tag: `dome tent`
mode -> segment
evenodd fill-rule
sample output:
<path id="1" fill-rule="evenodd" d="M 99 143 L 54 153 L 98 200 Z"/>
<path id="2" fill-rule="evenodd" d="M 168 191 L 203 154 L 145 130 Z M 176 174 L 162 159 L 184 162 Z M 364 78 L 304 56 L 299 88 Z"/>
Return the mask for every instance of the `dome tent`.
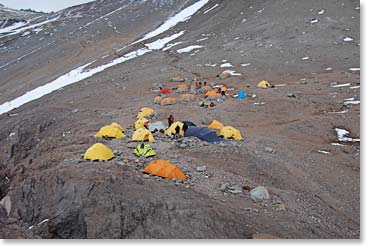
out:
<path id="1" fill-rule="evenodd" d="M 89 148 L 88 148 L 83 157 L 84 159 L 89 160 L 96 161 L 94 160 L 106 161 L 111 159 L 115 157 L 111 149 L 110 149 L 103 144 L 99 143 L 97 143 L 95 144 Z"/>
<path id="2" fill-rule="evenodd" d="M 165 178 L 171 179 L 175 178 L 176 179 L 180 179 L 184 180 L 187 179 L 187 178 L 180 168 L 174 165 L 167 161 L 163 160 L 155 160 L 151 162 L 150 162 L 146 168 L 144 169 L 144 173 L 152 174 L 158 176 Z"/>
<path id="3" fill-rule="evenodd" d="M 239 140 L 243 140 L 243 138 L 240 132 L 240 131 L 233 127 L 229 126 L 224 126 L 226 127 L 221 128 L 219 132 L 218 131 L 218 136 L 224 137 L 225 138 Z"/>
<path id="4" fill-rule="evenodd" d="M 111 125 L 107 125 L 103 127 L 102 127 L 95 136 L 96 137 L 100 137 L 117 138 L 124 138 L 125 136 L 125 134 L 118 128 Z"/>

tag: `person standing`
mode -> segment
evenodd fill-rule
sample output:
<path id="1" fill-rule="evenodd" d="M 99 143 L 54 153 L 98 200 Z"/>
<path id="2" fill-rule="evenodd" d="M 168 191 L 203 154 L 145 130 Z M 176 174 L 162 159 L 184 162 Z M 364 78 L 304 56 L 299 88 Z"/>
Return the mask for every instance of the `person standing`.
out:
<path id="1" fill-rule="evenodd" d="M 168 118 L 168 127 L 169 127 L 173 124 L 174 120 L 173 114 L 172 116 L 171 114 Z"/>

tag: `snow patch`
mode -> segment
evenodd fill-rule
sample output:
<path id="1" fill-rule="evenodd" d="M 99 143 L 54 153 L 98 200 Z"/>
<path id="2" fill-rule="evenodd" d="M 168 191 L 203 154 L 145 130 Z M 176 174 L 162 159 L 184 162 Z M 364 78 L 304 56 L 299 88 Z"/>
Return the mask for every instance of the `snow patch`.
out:
<path id="1" fill-rule="evenodd" d="M 319 150 L 316 152 L 320 153 L 325 154 L 332 154 L 330 152 L 323 150 Z"/>
<path id="2" fill-rule="evenodd" d="M 234 66 L 230 63 L 223 63 L 225 64 L 222 64 L 219 66 L 223 68 L 224 67 L 232 67 Z"/>
<path id="3" fill-rule="evenodd" d="M 309 60 L 311 58 L 307 57 L 303 57 L 302 60 Z"/>
<path id="4" fill-rule="evenodd" d="M 353 41 L 353 38 L 347 37 L 346 36 L 343 40 L 343 41 L 348 42 Z"/>
<path id="5" fill-rule="evenodd" d="M 200 42 L 208 39 L 210 38 L 206 37 L 201 39 L 196 40 L 196 42 Z"/>
<path id="6" fill-rule="evenodd" d="M 350 86 L 352 84 L 348 83 L 344 83 L 346 84 L 337 84 L 330 86 L 333 88 L 337 88 Z"/>
<path id="7" fill-rule="evenodd" d="M 182 53 L 191 52 L 192 50 L 201 48 L 204 46 L 196 45 L 193 45 L 177 50 L 177 53 Z"/>
<path id="8" fill-rule="evenodd" d="M 350 132 L 344 129 L 339 128 L 335 128 L 336 134 L 337 132 L 338 141 L 343 142 L 360 142 L 360 139 L 356 139 L 350 138 L 348 136 Z"/>
<path id="9" fill-rule="evenodd" d="M 245 64 L 241 64 L 242 67 L 245 67 L 251 65 L 251 63 L 247 63 Z"/>
<path id="10" fill-rule="evenodd" d="M 161 50 L 165 51 L 177 45 L 183 43 L 181 42 L 175 42 L 177 43 L 166 44 L 168 45 L 164 48 Z"/>
<path id="11" fill-rule="evenodd" d="M 349 71 L 360 71 L 360 68 L 349 68 Z"/>
<path id="12" fill-rule="evenodd" d="M 225 70 L 224 73 L 228 73 L 233 76 L 239 76 L 243 74 L 237 73 L 235 72 L 237 71 L 231 70 Z"/>

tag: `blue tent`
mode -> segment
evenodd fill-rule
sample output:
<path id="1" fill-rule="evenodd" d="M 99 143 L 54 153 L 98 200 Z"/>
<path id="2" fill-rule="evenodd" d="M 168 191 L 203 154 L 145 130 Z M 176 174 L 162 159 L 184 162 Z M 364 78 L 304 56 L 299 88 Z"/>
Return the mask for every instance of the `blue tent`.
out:
<path id="1" fill-rule="evenodd" d="M 225 140 L 221 139 L 223 138 L 218 137 L 216 133 L 210 129 L 206 127 L 189 127 L 185 132 L 184 136 L 186 137 L 193 136 L 198 138 L 203 141 L 205 141 L 211 143 L 218 143 Z"/>
<path id="2" fill-rule="evenodd" d="M 241 100 L 246 98 L 247 97 L 246 93 L 242 90 L 241 89 L 238 93 L 238 95 L 237 99 Z"/>
<path id="3" fill-rule="evenodd" d="M 195 126 L 197 125 L 190 121 L 182 121 L 182 123 L 183 123 L 190 127 Z"/>

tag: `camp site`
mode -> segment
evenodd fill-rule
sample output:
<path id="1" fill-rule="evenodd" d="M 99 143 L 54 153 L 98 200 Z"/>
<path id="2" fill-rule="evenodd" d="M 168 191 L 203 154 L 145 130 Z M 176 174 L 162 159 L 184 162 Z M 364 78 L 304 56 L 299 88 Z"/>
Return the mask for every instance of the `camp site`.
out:
<path id="1" fill-rule="evenodd" d="M 9 239 L 229 239 L 246 240 L 339 239 L 361 239 L 361 217 L 360 130 L 360 1 L 221 0 L 97 0 L 48 11 L 9 6 L 15 1 L 0 1 L 0 238 Z"/>

